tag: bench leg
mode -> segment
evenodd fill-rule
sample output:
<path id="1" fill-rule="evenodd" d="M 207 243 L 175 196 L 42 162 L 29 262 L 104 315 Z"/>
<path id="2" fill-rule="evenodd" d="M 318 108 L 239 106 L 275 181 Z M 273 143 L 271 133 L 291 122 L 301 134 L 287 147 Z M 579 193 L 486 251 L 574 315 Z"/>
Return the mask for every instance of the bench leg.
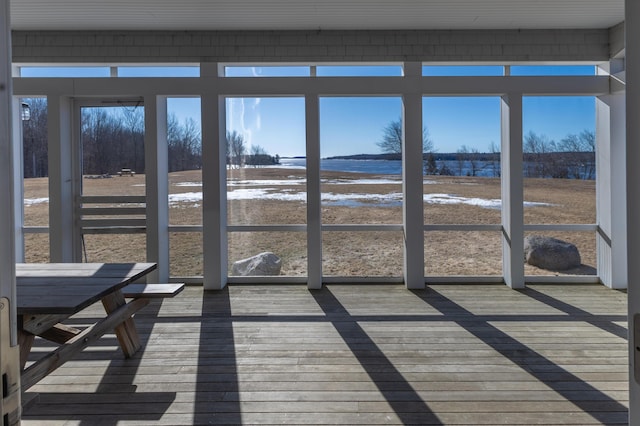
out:
<path id="1" fill-rule="evenodd" d="M 23 370 L 25 366 L 35 338 L 36 337 L 32 334 L 22 330 L 18 330 L 18 342 L 20 349 L 20 369 Z"/>
<path id="2" fill-rule="evenodd" d="M 119 343 L 126 358 L 130 358 L 140 349 L 141 345 L 140 339 L 133 319 L 132 317 L 128 317 L 121 323 L 114 328 Z M 109 314 L 127 303 L 121 291 L 117 291 L 105 297 L 102 300 L 103 305 L 107 314 Z M 150 302 L 147 298 L 146 303 Z M 137 299 L 141 301 L 146 299 Z"/>
<path id="3" fill-rule="evenodd" d="M 101 338 L 106 332 L 114 329 L 140 309 L 148 304 L 148 300 L 140 299 L 136 299 L 123 306 L 121 306 L 110 313 L 104 318 L 86 329 L 53 351 L 33 363 L 22 372 L 21 379 L 21 387 L 23 392 L 28 389 L 44 377 L 59 367 L 79 352 L 95 341 Z"/>

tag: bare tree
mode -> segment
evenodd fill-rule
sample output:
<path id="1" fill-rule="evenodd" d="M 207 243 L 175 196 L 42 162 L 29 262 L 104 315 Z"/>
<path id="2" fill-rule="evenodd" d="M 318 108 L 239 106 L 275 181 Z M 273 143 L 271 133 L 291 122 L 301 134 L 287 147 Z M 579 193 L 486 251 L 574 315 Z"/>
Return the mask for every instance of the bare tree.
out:
<path id="1" fill-rule="evenodd" d="M 259 145 L 252 145 L 250 150 L 250 154 L 247 159 L 247 164 L 255 167 L 275 164 L 275 159 L 269 155 L 265 149 Z"/>
<path id="2" fill-rule="evenodd" d="M 30 107 L 30 119 L 23 122 L 23 159 L 24 157 L 23 169 L 25 178 L 34 177 L 43 177 L 48 176 L 48 146 L 47 123 L 47 98 L 30 98 L 21 100 Z"/>
<path id="3" fill-rule="evenodd" d="M 596 148 L 596 137 L 594 131 L 584 130 L 580 133 L 580 137 L 586 149 L 590 152 L 595 152 Z"/>
<path id="4" fill-rule="evenodd" d="M 592 131 L 585 130 L 578 134 L 569 134 L 564 138 L 560 142 L 558 146 L 559 150 L 569 152 L 595 152 L 595 135 Z"/>
<path id="5" fill-rule="evenodd" d="M 595 176 L 595 151 L 596 145 L 595 132 L 584 130 L 579 134 L 570 134 L 560 141 L 557 148 L 564 153 L 564 158 L 569 176 L 578 179 L 593 179 Z"/>
<path id="6" fill-rule="evenodd" d="M 83 174 L 112 174 L 124 168 L 131 168 L 138 172 L 144 172 L 144 113 L 141 108 L 90 107 L 82 109 L 82 121 L 81 134 L 83 165 Z M 23 99 L 31 108 L 31 120 L 24 122 L 24 165 L 25 177 L 48 176 L 47 157 L 47 104 L 44 98 Z M 186 119 L 184 124 L 178 122 L 175 114 L 169 114 L 167 124 L 167 134 L 169 154 L 169 171 L 196 169 L 201 168 L 201 138 L 198 124 L 192 119 Z"/>
<path id="7" fill-rule="evenodd" d="M 197 169 L 201 168 L 201 135 L 199 126 L 193 118 L 190 117 L 185 119 L 183 127 L 183 149 L 188 157 L 188 161 L 185 165 L 185 169 Z"/>
<path id="8" fill-rule="evenodd" d="M 125 148 L 124 128 L 120 119 L 112 114 L 106 108 L 96 107 L 82 109 L 82 133 L 83 167 L 83 174 L 108 174 L 129 166 L 133 153 Z"/>
<path id="9" fill-rule="evenodd" d="M 167 115 L 167 139 L 170 147 L 175 141 L 180 140 L 180 124 L 178 119 L 174 112 Z"/>
<path id="10" fill-rule="evenodd" d="M 133 157 L 128 160 L 132 163 L 127 167 L 139 173 L 144 172 L 144 109 L 138 105 L 134 107 L 124 107 L 121 112 L 123 120 L 126 124 L 129 135 L 127 139 L 131 145 L 124 150 L 128 153 L 132 153 Z"/>
<path id="11" fill-rule="evenodd" d="M 395 154 L 402 154 L 403 127 L 401 118 L 390 122 L 383 130 L 382 139 L 377 144 L 384 153 Z M 422 153 L 429 153 L 434 151 L 434 146 L 433 141 L 430 139 L 427 128 L 423 128 L 422 137 Z"/>
<path id="12" fill-rule="evenodd" d="M 437 175 L 439 171 L 435 157 L 433 153 L 429 152 L 424 162 L 424 174 L 427 175 Z"/>
<path id="13" fill-rule="evenodd" d="M 472 148 L 462 145 L 460 149 L 457 150 L 457 159 L 459 175 L 464 175 L 465 167 L 468 166 L 468 170 L 465 175 L 472 176 L 477 176 L 481 169 L 480 152 L 477 148 Z"/>
<path id="14" fill-rule="evenodd" d="M 494 177 L 501 177 L 500 160 L 500 146 L 494 141 L 490 142 L 489 150 L 491 155 L 491 159 L 489 165 L 492 171 Z"/>
<path id="15" fill-rule="evenodd" d="M 457 153 L 456 158 L 458 173 L 456 173 L 460 176 L 463 176 L 469 152 L 469 148 L 465 145 L 463 145 L 455 152 Z"/>
<path id="16" fill-rule="evenodd" d="M 171 171 L 199 169 L 201 165 L 201 140 L 199 127 L 193 118 L 189 118 L 185 119 L 183 124 L 179 123 L 174 113 L 168 117 L 167 128 L 167 136 L 169 148 L 169 170 Z"/>
<path id="17" fill-rule="evenodd" d="M 527 177 L 566 177 L 566 168 L 563 168 L 558 162 L 558 157 L 552 154 L 557 151 L 557 145 L 554 140 L 549 140 L 546 135 L 539 135 L 531 130 L 524 138 L 523 148 L 525 163 L 524 172 Z"/>
<path id="18" fill-rule="evenodd" d="M 470 168 L 470 175 L 476 177 L 482 168 L 479 160 L 480 154 L 479 150 L 476 148 L 470 148 L 468 155 L 468 160 Z"/>
<path id="19" fill-rule="evenodd" d="M 238 168 L 242 167 L 243 162 L 243 158 L 246 153 L 246 144 L 244 138 L 241 134 L 236 131 L 231 132 L 227 132 L 226 138 L 227 140 L 227 152 L 229 160 L 229 164 Z"/>

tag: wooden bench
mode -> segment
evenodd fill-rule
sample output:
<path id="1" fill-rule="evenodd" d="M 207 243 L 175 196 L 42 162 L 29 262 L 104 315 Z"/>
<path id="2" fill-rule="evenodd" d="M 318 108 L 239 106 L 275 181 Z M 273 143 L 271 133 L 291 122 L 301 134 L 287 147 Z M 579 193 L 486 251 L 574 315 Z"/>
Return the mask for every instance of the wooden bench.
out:
<path id="1" fill-rule="evenodd" d="M 146 233 L 146 196 L 82 196 L 78 198 L 77 207 L 77 215 L 81 234 L 125 234 Z"/>
<path id="2" fill-rule="evenodd" d="M 181 283 L 153 284 L 148 284 L 141 283 L 137 284 L 129 284 L 122 289 L 122 292 L 125 298 L 146 298 L 150 299 L 155 298 L 160 298 L 173 297 L 180 293 L 184 288 L 185 284 Z"/>

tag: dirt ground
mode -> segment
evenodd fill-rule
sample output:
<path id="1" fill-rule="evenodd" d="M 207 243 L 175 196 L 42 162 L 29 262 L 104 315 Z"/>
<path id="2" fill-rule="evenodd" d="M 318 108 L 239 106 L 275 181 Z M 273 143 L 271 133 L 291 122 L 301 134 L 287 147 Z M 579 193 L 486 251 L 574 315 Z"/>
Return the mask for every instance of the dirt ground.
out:
<path id="1" fill-rule="evenodd" d="M 306 224 L 306 197 L 299 195 L 306 191 L 304 169 L 244 168 L 228 171 L 228 225 L 277 225 Z M 321 191 L 331 196 L 321 204 L 322 224 L 402 224 L 401 187 L 398 176 L 379 176 L 357 173 L 323 172 Z M 325 231 L 323 235 L 323 275 L 328 276 L 402 276 L 402 231 Z M 501 196 L 500 179 L 494 178 L 447 177 L 427 177 L 423 186 L 425 199 L 436 198 L 441 204 L 424 202 L 424 223 L 428 225 L 471 224 L 501 224 L 500 210 L 495 206 Z M 425 231 L 425 275 L 501 275 L 501 231 L 446 231 Z M 524 196 L 524 219 L 526 224 L 594 224 L 596 219 L 595 182 L 558 179 L 525 179 Z M 301 276 L 307 275 L 306 232 L 230 232 L 228 242 L 230 263 L 263 251 L 272 251 L 283 259 L 282 275 Z M 183 194 L 187 200 L 170 202 L 170 225 L 202 225 L 201 171 L 187 171 L 169 174 L 170 201 L 172 195 Z M 84 240 L 87 261 L 145 261 L 145 239 L 143 235 L 87 235 Z M 203 274 L 202 233 L 170 233 L 170 269 L 173 276 L 198 276 Z M 103 179 L 83 179 L 83 192 L 88 195 L 144 195 L 144 174 Z M 48 223 L 48 202 L 30 202 L 48 196 L 48 180 L 44 178 L 25 179 L 25 225 L 45 227 Z M 595 274 L 596 260 L 594 232 L 545 232 L 544 234 L 572 242 L 580 250 L 583 266 L 561 274 Z M 25 237 L 27 261 L 48 261 L 48 238 L 46 234 L 30 234 Z M 525 265 L 526 275 L 557 275 L 557 273 Z M 262 190 L 262 197 L 250 196 L 255 190 Z M 372 179 L 384 179 L 384 183 L 372 184 Z"/>

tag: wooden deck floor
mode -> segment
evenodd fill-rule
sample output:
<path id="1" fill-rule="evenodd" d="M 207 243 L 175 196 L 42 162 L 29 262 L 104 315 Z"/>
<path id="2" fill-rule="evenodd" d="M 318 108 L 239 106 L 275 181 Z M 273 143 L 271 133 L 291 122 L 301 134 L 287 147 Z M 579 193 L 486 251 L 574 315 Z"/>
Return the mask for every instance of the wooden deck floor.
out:
<path id="1" fill-rule="evenodd" d="M 202 287 L 189 287 L 178 297 L 149 305 L 135 317 L 145 345 L 134 359 L 124 360 L 111 334 L 32 388 L 40 397 L 24 414 L 23 424 L 139 425 L 220 424 L 443 424 L 452 425 L 509 424 L 626 424 L 628 406 L 626 320 L 626 294 L 593 285 L 535 285 L 522 292 L 497 285 L 438 285 L 423 291 L 408 291 L 401 285 L 329 285 L 317 292 L 298 285 L 236 285 L 219 292 L 203 292 Z M 46 344 L 41 341 L 35 350 L 46 350 Z M 80 325 L 85 318 L 77 317 L 72 320 Z"/>

